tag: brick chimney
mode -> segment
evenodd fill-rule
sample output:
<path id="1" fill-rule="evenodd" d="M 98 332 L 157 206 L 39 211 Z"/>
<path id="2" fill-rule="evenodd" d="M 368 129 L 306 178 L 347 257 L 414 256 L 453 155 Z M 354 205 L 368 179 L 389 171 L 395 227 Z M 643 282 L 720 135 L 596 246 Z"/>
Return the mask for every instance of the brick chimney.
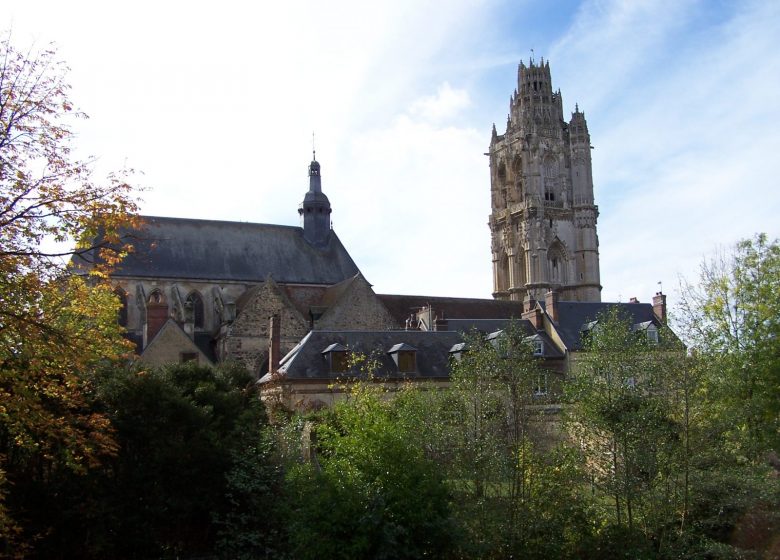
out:
<path id="1" fill-rule="evenodd" d="M 559 293 L 553 290 L 549 290 L 545 295 L 545 308 L 547 313 L 553 322 L 557 323 L 559 319 Z"/>
<path id="2" fill-rule="evenodd" d="M 144 347 L 151 342 L 164 325 L 168 319 L 169 313 L 168 306 L 164 297 L 160 291 L 155 290 L 149 297 L 146 303 L 146 323 L 144 326 Z"/>
<path id="3" fill-rule="evenodd" d="M 523 300 L 523 313 L 521 314 L 521 318 L 530 321 L 534 328 L 538 330 L 542 328 L 542 315 L 541 310 L 537 308 L 535 300 L 529 295 Z"/>
<path id="4" fill-rule="evenodd" d="M 653 308 L 654 313 L 659 320 L 665 325 L 667 321 L 667 314 L 666 295 L 659 291 L 655 295 L 652 300 Z"/>
<path id="5" fill-rule="evenodd" d="M 270 317 L 269 340 L 269 358 L 268 362 L 269 366 L 269 373 L 276 373 L 278 370 L 281 357 L 280 340 L 280 317 L 277 313 Z"/>
<path id="6" fill-rule="evenodd" d="M 633 303 L 632 304 L 636 303 L 640 303 L 640 302 L 637 297 L 631 297 L 629 301 L 629 303 Z"/>

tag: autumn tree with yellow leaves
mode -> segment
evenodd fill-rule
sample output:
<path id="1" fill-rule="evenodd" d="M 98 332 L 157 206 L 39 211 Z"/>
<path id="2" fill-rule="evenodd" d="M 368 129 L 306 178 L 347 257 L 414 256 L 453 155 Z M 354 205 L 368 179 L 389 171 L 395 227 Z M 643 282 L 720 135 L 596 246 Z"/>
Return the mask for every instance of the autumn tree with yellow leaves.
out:
<path id="1" fill-rule="evenodd" d="M 116 451 L 110 424 L 104 416 L 90 410 L 91 374 L 97 365 L 119 358 L 128 351 L 116 320 L 118 303 L 106 281 L 108 271 L 131 248 L 120 236 L 132 224 L 137 207 L 132 187 L 127 182 L 128 172 L 120 172 L 102 181 L 94 180 L 90 162 L 76 159 L 72 153 L 73 138 L 72 121 L 86 116 L 75 109 L 68 97 L 67 68 L 52 49 L 21 51 L 14 48 L 8 32 L 0 41 L 0 555 L 21 546 L 35 535 L 21 535 L 17 520 L 24 507 L 10 498 L 10 492 L 21 479 L 48 477 L 54 468 L 82 472 Z M 72 273 L 67 264 L 75 254 L 94 258 L 88 277 Z"/>

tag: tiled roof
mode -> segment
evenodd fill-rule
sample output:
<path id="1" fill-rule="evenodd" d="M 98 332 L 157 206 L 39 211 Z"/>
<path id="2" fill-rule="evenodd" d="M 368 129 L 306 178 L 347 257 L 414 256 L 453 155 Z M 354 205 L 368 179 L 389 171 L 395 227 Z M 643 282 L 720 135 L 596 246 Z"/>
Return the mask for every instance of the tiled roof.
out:
<path id="1" fill-rule="evenodd" d="M 618 308 L 620 313 L 625 315 L 632 324 L 642 323 L 647 321 L 658 322 L 654 314 L 652 305 L 644 303 L 618 303 L 559 301 L 558 306 L 559 319 L 557 325 L 558 332 L 569 350 L 578 350 L 582 349 L 581 331 L 587 323 L 597 320 L 599 316 L 614 308 Z M 545 302 L 540 302 L 543 307 Z"/>
<path id="2" fill-rule="evenodd" d="M 354 276 L 359 270 L 334 232 L 330 232 L 328 243 L 322 248 L 313 247 L 304 239 L 302 227 L 165 217 L 143 217 L 144 225 L 137 231 L 128 233 L 136 248 L 112 274 L 117 277 L 155 277 L 173 279 L 262 282 L 270 274 L 278 283 L 319 284 L 332 285 Z"/>
<path id="3" fill-rule="evenodd" d="M 331 373 L 329 364 L 323 350 L 337 344 L 376 360 L 378 368 L 375 373 L 376 377 L 392 379 L 412 378 L 416 380 L 446 378 L 449 374 L 449 350 L 463 339 L 458 333 L 445 331 L 436 332 L 414 331 L 315 331 L 310 332 L 301 342 L 282 359 L 279 370 L 287 380 L 335 379 L 349 375 L 342 373 Z M 416 349 L 416 373 L 400 373 L 388 351 L 399 344 L 406 344 Z M 261 379 L 261 383 L 272 378 L 269 374 Z"/>

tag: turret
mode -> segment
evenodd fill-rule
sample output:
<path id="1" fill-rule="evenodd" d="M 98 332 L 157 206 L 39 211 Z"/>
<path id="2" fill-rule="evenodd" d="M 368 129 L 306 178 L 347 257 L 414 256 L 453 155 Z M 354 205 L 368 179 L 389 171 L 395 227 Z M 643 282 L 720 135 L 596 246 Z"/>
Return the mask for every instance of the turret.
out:
<path id="1" fill-rule="evenodd" d="M 298 210 L 301 220 L 305 239 L 311 244 L 318 247 L 326 245 L 329 238 L 331 226 L 330 215 L 332 210 L 328 199 L 321 189 L 321 174 L 320 163 L 316 161 L 316 154 L 314 154 L 313 159 L 309 166 L 309 190 L 306 194 Z"/>

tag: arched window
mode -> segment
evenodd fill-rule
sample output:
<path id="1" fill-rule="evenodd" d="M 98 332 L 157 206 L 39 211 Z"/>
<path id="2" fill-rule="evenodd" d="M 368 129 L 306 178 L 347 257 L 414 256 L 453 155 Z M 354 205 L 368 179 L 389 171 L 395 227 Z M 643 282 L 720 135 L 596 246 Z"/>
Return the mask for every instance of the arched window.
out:
<path id="1" fill-rule="evenodd" d="M 186 303 L 192 305 L 193 318 L 195 329 L 202 329 L 204 325 L 204 307 L 202 298 L 198 292 L 194 291 L 186 297 Z"/>
<path id="2" fill-rule="evenodd" d="M 567 266 L 565 256 L 565 251 L 559 242 L 555 242 L 548 251 L 548 275 L 550 283 L 559 284 L 567 284 Z"/>
<path id="3" fill-rule="evenodd" d="M 124 327 L 127 327 L 128 321 L 128 298 L 127 293 L 120 287 L 114 288 L 114 294 L 119 298 L 120 306 L 117 311 L 117 320 L 118 324 Z"/>

